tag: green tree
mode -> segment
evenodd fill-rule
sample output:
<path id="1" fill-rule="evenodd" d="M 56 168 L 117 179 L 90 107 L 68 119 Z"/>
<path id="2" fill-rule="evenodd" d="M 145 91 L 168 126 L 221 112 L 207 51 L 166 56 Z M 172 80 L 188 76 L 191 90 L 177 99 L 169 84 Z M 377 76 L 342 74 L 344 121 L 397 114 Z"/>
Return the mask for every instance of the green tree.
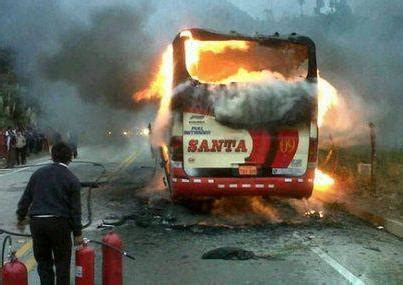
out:
<path id="1" fill-rule="evenodd" d="M 8 125 L 22 124 L 23 125 L 30 123 L 30 118 L 31 109 L 27 108 L 24 99 L 24 94 L 25 88 L 20 83 L 14 70 L 15 54 L 9 49 L 0 49 L 0 128 L 3 128 Z"/>

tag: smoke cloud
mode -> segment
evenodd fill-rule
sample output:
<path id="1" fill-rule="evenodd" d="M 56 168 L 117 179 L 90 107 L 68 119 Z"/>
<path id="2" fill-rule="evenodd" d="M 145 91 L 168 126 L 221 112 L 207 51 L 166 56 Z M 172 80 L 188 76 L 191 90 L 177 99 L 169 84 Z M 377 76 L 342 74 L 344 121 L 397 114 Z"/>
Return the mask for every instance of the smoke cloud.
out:
<path id="1" fill-rule="evenodd" d="M 313 95 L 315 92 L 315 85 L 305 82 L 288 82 L 283 80 L 271 78 L 271 79 L 253 83 L 241 83 L 225 88 L 214 88 L 211 93 L 214 100 L 214 113 L 216 120 L 222 123 L 246 128 L 278 124 L 283 125 L 293 125 L 309 118 Z"/>
<path id="2" fill-rule="evenodd" d="M 135 10 L 127 6 L 109 7 L 93 12 L 88 26 L 80 26 L 71 30 L 62 38 L 60 49 L 53 55 L 45 57 L 43 61 L 44 71 L 47 78 L 53 81 L 64 81 L 76 87 L 79 95 L 86 101 L 100 100 L 104 101 L 110 105 L 122 108 L 129 107 L 134 107 L 134 102 L 131 98 L 133 91 L 143 87 L 149 73 L 148 66 L 150 40 L 144 29 L 149 7 L 142 5 Z"/>
<path id="3" fill-rule="evenodd" d="M 75 0 L 55 2 L 51 0 L 38 1 L 20 0 L 22 1 L 4 0 L 0 2 L 0 46 L 16 51 L 16 70 L 26 86 L 24 94 L 27 103 L 38 106 L 39 115 L 38 124 L 43 127 L 49 126 L 63 132 L 69 129 L 78 129 L 83 133 L 92 133 L 96 139 L 107 128 L 122 128 L 130 122 L 141 122 L 152 119 L 155 114 L 155 108 L 151 107 L 144 111 L 139 110 L 144 106 L 133 103 L 130 96 L 148 84 L 156 67 L 155 61 L 159 58 L 159 52 L 165 48 L 179 31 L 191 25 L 210 28 L 215 28 L 253 30 L 252 26 L 256 23 L 251 17 L 227 1 L 173 1 L 169 2 L 149 1 L 132 1 L 120 0 L 112 2 L 101 0 L 88 2 Z M 225 20 L 209 14 L 226 13 Z M 130 112 L 139 114 L 128 119 Z"/>

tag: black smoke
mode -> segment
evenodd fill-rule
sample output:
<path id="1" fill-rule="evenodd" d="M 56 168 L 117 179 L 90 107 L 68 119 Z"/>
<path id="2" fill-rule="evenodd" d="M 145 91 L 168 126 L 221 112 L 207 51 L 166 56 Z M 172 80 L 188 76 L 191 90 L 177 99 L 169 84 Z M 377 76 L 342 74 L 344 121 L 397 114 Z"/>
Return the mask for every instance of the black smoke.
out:
<path id="1" fill-rule="evenodd" d="M 149 13 L 148 6 L 143 5 L 134 9 L 126 6 L 110 7 L 98 10 L 92 13 L 89 24 L 84 26 L 78 26 L 72 29 L 62 36 L 60 42 L 60 48 L 55 54 L 45 57 L 42 61 L 43 72 L 48 80 L 55 81 L 63 81 L 76 87 L 79 95 L 86 101 L 90 102 L 98 100 L 119 108 L 135 107 L 132 98 L 133 93 L 144 86 L 149 74 L 149 64 L 148 60 L 151 56 L 150 49 L 150 39 L 144 27 Z"/>
<path id="2" fill-rule="evenodd" d="M 73 130 L 97 141 L 107 129 L 117 129 L 146 126 L 152 118 L 152 108 L 145 111 L 134 112 L 131 98 L 131 94 L 148 83 L 149 69 L 148 59 L 155 56 L 145 26 L 152 12 L 151 7 L 146 1 L 139 1 L 135 3 L 95 1 L 88 2 L 76 1 L 58 1 L 48 0 L 38 1 L 22 0 L 18 1 L 2 0 L 0 4 L 0 47 L 12 50 L 15 55 L 15 68 L 18 78 L 24 78 L 24 94 L 26 105 L 35 106 L 38 127 L 44 128 L 51 127 L 63 133 Z"/>
<path id="3" fill-rule="evenodd" d="M 149 108 L 145 115 L 131 99 L 132 94 L 148 85 L 153 77 L 161 53 L 181 29 L 194 26 L 214 29 L 252 31 L 257 21 L 227 1 L 200 0 L 192 1 L 142 1 L 117 0 L 112 2 L 103 0 L 89 1 L 70 0 L 66 1 L 44 0 L 40 1 L 22 0 L 1 0 L 0 5 L 0 47 L 10 48 L 16 55 L 16 67 L 18 76 L 26 78 L 27 85 L 24 94 L 28 103 L 37 105 L 38 123 L 43 126 L 50 126 L 62 131 L 71 128 L 79 129 L 85 132 L 103 129 L 111 124 L 116 127 L 127 123 L 127 112 L 151 119 L 155 113 Z M 122 110 L 122 116 L 118 116 L 118 110 Z"/>

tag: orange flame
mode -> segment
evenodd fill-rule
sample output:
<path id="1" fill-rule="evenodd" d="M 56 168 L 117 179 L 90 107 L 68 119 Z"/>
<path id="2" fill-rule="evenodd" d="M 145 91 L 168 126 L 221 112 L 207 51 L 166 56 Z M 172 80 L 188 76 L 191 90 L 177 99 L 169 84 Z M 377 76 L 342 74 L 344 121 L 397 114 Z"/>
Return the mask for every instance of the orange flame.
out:
<path id="1" fill-rule="evenodd" d="M 157 75 L 148 88 L 140 91 L 133 95 L 133 99 L 137 102 L 155 100 L 160 100 L 159 109 L 154 124 L 154 131 L 151 137 L 151 142 L 153 146 L 160 146 L 164 139 L 162 134 L 162 130 L 170 118 L 170 104 L 172 95 L 173 73 L 173 46 L 169 45 L 164 52 L 162 56 L 161 63 L 159 67 Z"/>
<path id="2" fill-rule="evenodd" d="M 162 62 L 158 78 L 160 81 L 158 85 L 158 92 L 162 98 L 160 104 L 159 112 L 164 111 L 168 111 L 170 104 L 172 92 L 173 76 L 173 48 L 170 44 L 163 55 Z"/>
<path id="3" fill-rule="evenodd" d="M 239 40 L 217 41 L 202 41 L 194 40 L 191 33 L 189 31 L 181 32 L 181 37 L 185 37 L 189 38 L 185 42 L 185 57 L 186 67 L 192 77 L 198 80 L 200 80 L 196 75 L 196 70 L 198 69 L 198 65 L 200 61 L 200 56 L 202 53 L 211 52 L 215 54 L 223 53 L 224 51 L 229 49 L 244 50 L 248 50 L 250 43 L 246 41 Z M 244 75 L 247 70 L 244 70 Z M 224 83 L 223 81 L 218 83 Z M 239 74 L 240 68 L 238 72 Z"/>
<path id="4" fill-rule="evenodd" d="M 245 51 L 251 48 L 252 43 L 247 41 L 239 40 L 213 41 L 204 41 L 194 40 L 190 31 L 183 31 L 180 36 L 189 38 L 185 42 L 185 57 L 186 67 L 191 77 L 199 81 L 204 82 L 198 75 L 198 72 L 201 54 L 210 52 L 211 53 L 218 54 L 223 53 L 229 50 L 234 50 Z M 274 77 L 273 74 L 268 71 L 263 71 L 259 72 L 255 71 L 250 71 L 243 67 L 239 67 L 234 73 L 224 78 L 218 79 L 210 79 L 208 83 L 223 84 L 228 84 L 232 82 L 255 82 L 267 79 L 269 77 Z"/>
<path id="5" fill-rule="evenodd" d="M 172 45 L 169 45 L 162 54 L 161 63 L 158 69 L 158 72 L 148 88 L 135 93 L 132 98 L 137 102 L 145 101 L 158 100 L 166 96 L 170 98 L 170 94 L 172 89 L 173 69 L 173 49 Z M 166 105 L 166 102 L 163 104 Z"/>
<path id="6" fill-rule="evenodd" d="M 335 184 L 335 180 L 332 177 L 318 169 L 316 169 L 315 172 L 314 187 L 314 191 L 323 192 L 329 189 Z"/>
<path id="7" fill-rule="evenodd" d="M 250 42 L 239 40 L 217 41 L 202 41 L 194 40 L 190 31 L 183 31 L 179 36 L 188 38 L 185 42 L 185 49 L 186 67 L 192 77 L 197 79 L 196 72 L 200 58 L 201 53 L 206 52 L 221 53 L 228 49 L 248 50 L 251 44 Z M 164 98 L 170 98 L 172 83 L 173 71 L 172 44 L 163 52 L 161 63 L 157 74 L 148 88 L 135 93 L 133 97 L 136 102 L 145 101 L 158 100 L 163 99 L 164 108 L 169 104 Z M 322 125 L 325 119 L 326 114 L 329 109 L 338 104 L 337 90 L 326 80 L 318 76 L 318 126 Z M 226 78 L 213 82 L 214 83 L 227 84 L 233 82 L 256 82 L 270 78 L 285 79 L 280 74 L 267 71 L 256 72 L 240 67 L 236 73 Z"/>

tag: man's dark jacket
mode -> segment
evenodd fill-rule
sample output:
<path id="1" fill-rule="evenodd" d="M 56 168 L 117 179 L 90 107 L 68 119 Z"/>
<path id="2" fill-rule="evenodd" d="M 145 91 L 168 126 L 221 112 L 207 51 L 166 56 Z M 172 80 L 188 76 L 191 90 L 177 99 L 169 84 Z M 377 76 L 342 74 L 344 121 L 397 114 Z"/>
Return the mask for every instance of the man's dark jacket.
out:
<path id="1" fill-rule="evenodd" d="M 18 204 L 17 216 L 19 220 L 23 220 L 29 211 L 29 216 L 48 215 L 70 218 L 72 230 L 75 237 L 81 235 L 81 187 L 78 179 L 65 165 L 54 163 L 40 168 L 32 175 L 24 193 Z"/>

